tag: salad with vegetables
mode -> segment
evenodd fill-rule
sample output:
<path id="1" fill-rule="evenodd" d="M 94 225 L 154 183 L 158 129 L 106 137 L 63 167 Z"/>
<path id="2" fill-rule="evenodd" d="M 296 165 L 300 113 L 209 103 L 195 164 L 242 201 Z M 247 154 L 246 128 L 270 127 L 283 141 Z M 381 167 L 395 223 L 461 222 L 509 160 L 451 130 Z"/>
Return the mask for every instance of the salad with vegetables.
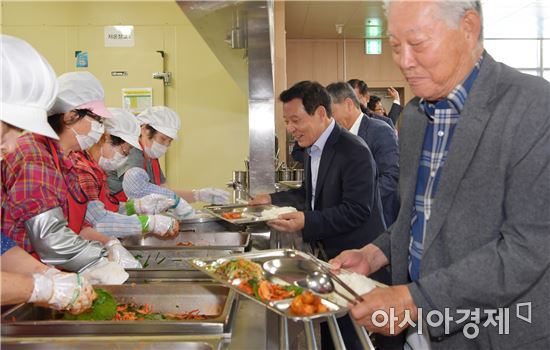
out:
<path id="1" fill-rule="evenodd" d="M 264 278 L 264 273 L 262 267 L 258 264 L 247 259 L 239 258 L 239 259 L 223 262 L 214 272 L 225 277 L 241 291 L 261 301 L 269 301 L 286 299 L 295 297 L 303 292 L 302 288 L 291 285 L 284 286 L 270 282 Z"/>

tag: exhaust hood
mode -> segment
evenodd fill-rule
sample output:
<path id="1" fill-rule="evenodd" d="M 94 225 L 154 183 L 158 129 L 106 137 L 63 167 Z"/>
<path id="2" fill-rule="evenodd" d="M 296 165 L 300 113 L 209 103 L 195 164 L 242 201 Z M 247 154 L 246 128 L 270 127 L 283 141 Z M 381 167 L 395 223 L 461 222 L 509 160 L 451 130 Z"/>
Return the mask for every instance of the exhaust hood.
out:
<path id="1" fill-rule="evenodd" d="M 273 51 L 273 0 L 268 1 L 177 1 L 180 7 L 201 36 L 236 83 L 248 95 L 249 113 L 249 164 L 250 192 L 254 194 L 272 192 L 274 188 L 275 127 L 274 112 Z"/>

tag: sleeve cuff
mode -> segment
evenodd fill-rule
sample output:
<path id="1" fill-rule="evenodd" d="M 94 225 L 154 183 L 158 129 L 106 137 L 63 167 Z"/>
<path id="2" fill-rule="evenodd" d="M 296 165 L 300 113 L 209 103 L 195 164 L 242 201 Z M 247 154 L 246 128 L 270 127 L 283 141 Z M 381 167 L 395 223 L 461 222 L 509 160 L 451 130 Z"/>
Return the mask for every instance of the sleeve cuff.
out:
<path id="1" fill-rule="evenodd" d="M 377 237 L 377 238 L 371 243 L 380 249 L 388 259 L 390 262 L 391 260 L 391 243 L 390 234 L 388 230 Z"/>
<path id="2" fill-rule="evenodd" d="M 315 216 L 320 214 L 319 212 L 311 211 L 304 211 L 304 227 L 302 231 L 302 238 L 304 242 L 312 242 L 321 239 L 315 234 L 321 232 L 320 220 L 315 220 Z"/>
<path id="3" fill-rule="evenodd" d="M 419 282 L 413 282 L 408 284 L 408 288 L 414 302 L 417 308 L 422 310 L 422 315 L 419 314 L 419 321 L 421 316 L 423 321 L 426 321 L 426 317 L 430 311 L 434 310 L 438 310 L 427 292 Z M 445 322 L 439 326 L 435 327 L 431 326 L 429 322 L 425 322 L 426 325 L 429 331 L 430 336 L 434 337 L 439 340 L 446 336 L 445 325 L 444 327 Z"/>

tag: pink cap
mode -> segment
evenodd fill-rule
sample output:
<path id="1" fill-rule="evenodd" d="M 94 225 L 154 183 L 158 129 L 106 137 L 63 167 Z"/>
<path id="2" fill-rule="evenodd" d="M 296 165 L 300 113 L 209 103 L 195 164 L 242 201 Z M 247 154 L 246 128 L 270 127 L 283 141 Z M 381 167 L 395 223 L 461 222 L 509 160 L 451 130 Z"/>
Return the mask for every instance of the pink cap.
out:
<path id="1" fill-rule="evenodd" d="M 107 109 L 103 101 L 99 100 L 95 100 L 97 101 L 92 101 L 78 106 L 74 109 L 89 109 L 94 113 L 104 118 L 111 118 L 112 116 L 111 112 Z"/>

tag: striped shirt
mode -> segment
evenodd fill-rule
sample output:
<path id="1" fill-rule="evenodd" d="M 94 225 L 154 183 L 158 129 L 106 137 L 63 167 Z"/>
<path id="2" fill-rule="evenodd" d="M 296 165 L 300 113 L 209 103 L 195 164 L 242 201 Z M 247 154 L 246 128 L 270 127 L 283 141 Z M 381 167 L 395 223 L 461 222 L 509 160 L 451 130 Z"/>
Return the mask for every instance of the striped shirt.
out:
<path id="1" fill-rule="evenodd" d="M 55 149 L 51 151 L 46 137 L 37 134 L 27 133 L 18 138 L 15 151 L 6 155 L 1 164 L 2 184 L 2 214 L 1 219 L 2 231 L 28 252 L 32 252 L 33 250 L 25 230 L 25 222 L 30 219 L 44 212 L 57 207 L 61 207 L 66 219 L 68 216 L 68 196 L 72 194 L 79 202 L 87 200 L 82 193 L 75 174 L 71 174 L 72 162 L 64 157 L 58 142 L 52 139 Z M 61 173 L 57 170 L 52 154 L 53 151 L 58 153 L 60 161 Z M 85 221 L 85 226 L 90 226 Z"/>
<path id="2" fill-rule="evenodd" d="M 463 82 L 454 88 L 447 98 L 434 103 L 421 99 L 420 105 L 429 120 L 425 131 L 423 145 L 418 170 L 414 203 L 411 221 L 411 236 L 409 248 L 409 273 L 412 281 L 418 280 L 420 273 L 420 264 L 423 252 L 423 246 L 427 224 L 430 218 L 432 206 L 435 199 L 443 167 L 445 163 L 454 132 L 470 90 L 478 74 L 483 55 L 468 76 Z"/>

